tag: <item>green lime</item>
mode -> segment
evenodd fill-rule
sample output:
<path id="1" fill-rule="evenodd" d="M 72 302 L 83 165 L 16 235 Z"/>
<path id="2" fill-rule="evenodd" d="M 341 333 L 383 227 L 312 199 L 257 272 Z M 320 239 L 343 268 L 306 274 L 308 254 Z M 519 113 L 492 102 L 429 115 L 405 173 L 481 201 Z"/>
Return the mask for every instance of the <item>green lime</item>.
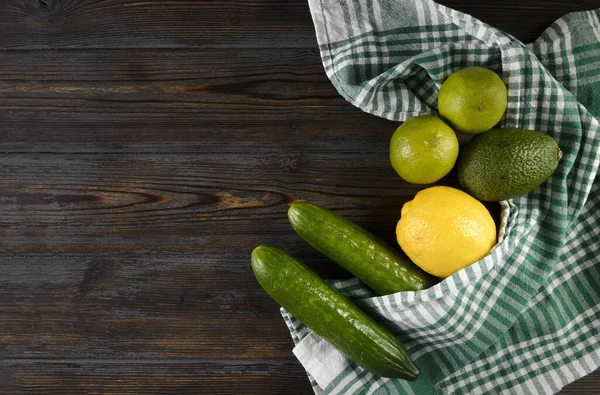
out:
<path id="1" fill-rule="evenodd" d="M 438 109 L 441 116 L 445 119 L 458 131 L 470 134 L 478 134 L 489 130 L 500 121 L 507 107 L 508 94 L 505 84 L 495 72 L 481 67 L 468 67 L 455 72 L 442 84 L 438 97 Z"/>
<path id="2" fill-rule="evenodd" d="M 406 181 L 416 184 L 427 184 L 435 182 L 447 175 L 453 167 L 457 159 L 459 148 L 458 140 L 453 130 L 437 116 L 417 116 L 409 119 L 397 128 L 391 139 L 390 148 L 390 161 L 396 172 Z"/>

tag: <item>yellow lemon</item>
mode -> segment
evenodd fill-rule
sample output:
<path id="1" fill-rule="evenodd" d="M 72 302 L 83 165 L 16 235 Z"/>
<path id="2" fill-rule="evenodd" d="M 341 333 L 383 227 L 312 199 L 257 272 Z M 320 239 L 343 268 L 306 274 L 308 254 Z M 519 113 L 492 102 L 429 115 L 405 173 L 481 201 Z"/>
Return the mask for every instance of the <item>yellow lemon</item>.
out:
<path id="1" fill-rule="evenodd" d="M 400 246 L 413 262 L 427 272 L 441 278 L 447 277 L 479 260 L 488 254 L 495 244 L 497 239 L 495 222 L 484 205 L 466 193 L 454 188 L 438 186 L 419 191 L 413 200 L 404 204 L 401 211 L 401 218 L 397 225 L 396 232 L 398 242 Z"/>

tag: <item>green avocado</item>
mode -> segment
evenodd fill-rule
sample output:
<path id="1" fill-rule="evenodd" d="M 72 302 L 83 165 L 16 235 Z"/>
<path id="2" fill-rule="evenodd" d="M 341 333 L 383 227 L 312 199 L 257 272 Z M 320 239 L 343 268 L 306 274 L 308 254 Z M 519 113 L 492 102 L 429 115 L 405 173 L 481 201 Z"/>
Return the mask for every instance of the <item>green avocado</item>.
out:
<path id="1" fill-rule="evenodd" d="M 465 191 L 480 200 L 485 201 L 500 201 L 515 198 L 532 191 L 548 179 L 556 169 L 562 156 L 562 152 L 553 138 L 543 133 L 537 131 L 513 128 L 494 129 L 476 136 L 462 148 L 457 164 L 459 183 Z"/>

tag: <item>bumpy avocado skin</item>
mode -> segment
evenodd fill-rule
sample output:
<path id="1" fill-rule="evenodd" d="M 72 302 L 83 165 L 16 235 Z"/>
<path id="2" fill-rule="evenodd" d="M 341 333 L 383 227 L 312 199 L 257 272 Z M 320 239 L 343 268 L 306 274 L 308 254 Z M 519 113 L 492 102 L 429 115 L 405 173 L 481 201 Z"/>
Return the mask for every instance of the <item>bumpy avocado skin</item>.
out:
<path id="1" fill-rule="evenodd" d="M 480 200 L 485 201 L 502 201 L 518 197 L 532 191 L 548 179 L 554 172 L 558 166 L 562 154 L 555 140 L 546 134 L 536 131 L 514 128 L 494 129 L 476 136 L 462 148 L 457 165 L 459 183 L 465 191 Z"/>

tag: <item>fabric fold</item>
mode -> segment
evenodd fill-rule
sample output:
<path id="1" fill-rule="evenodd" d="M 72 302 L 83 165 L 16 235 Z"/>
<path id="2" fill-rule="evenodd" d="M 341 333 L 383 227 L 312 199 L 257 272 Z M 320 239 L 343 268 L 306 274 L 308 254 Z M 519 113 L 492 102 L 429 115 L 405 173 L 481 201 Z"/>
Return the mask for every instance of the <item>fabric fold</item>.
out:
<path id="1" fill-rule="evenodd" d="M 476 64 L 499 72 L 509 89 L 509 105 L 500 126 L 540 130 L 556 139 L 564 154 L 560 167 L 548 181 L 526 196 L 503 203 L 500 243 L 482 260 L 462 270 L 428 290 L 376 297 L 358 280 L 334 282 L 334 286 L 353 299 L 360 307 L 383 322 L 403 341 L 422 370 L 421 378 L 414 382 L 373 376 L 350 361 L 342 361 L 336 351 L 285 311 L 281 310 L 297 347 L 293 350 L 308 373 L 315 392 L 330 394 L 376 393 L 453 394 L 482 393 L 552 393 L 600 366 L 600 257 L 600 231 L 595 229 L 600 217 L 600 194 L 597 177 L 600 155 L 600 10 L 568 14 L 549 27 L 533 44 L 525 45 L 513 37 L 470 16 L 431 1 L 409 0 L 309 0 L 325 72 L 341 95 L 364 112 L 400 122 L 412 116 L 436 113 L 437 93 L 442 82 L 455 70 Z"/>

